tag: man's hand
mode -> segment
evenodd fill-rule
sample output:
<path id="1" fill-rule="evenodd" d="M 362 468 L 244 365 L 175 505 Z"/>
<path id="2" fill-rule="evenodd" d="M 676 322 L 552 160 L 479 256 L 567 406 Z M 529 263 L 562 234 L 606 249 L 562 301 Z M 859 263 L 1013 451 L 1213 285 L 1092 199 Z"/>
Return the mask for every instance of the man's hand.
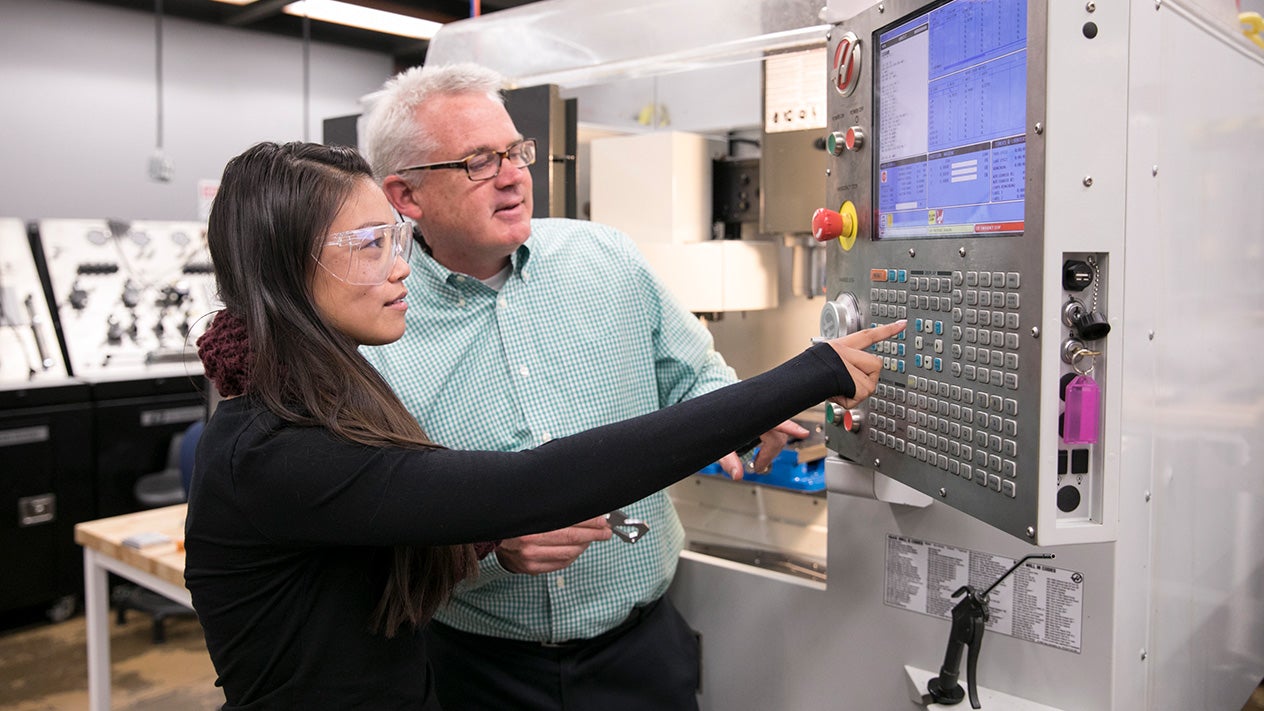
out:
<path id="1" fill-rule="evenodd" d="M 604 516 L 599 516 L 563 529 L 539 534 L 504 540 L 495 551 L 501 566 L 513 573 L 536 575 L 564 569 L 575 561 L 592 542 L 609 540 L 613 534 Z"/>
<path id="2" fill-rule="evenodd" d="M 759 450 L 752 464 L 752 471 L 759 473 L 767 473 L 772 462 L 791 438 L 802 439 L 810 435 L 809 431 L 791 420 L 787 420 L 776 427 L 760 436 Z M 732 480 L 741 480 L 744 474 L 744 466 L 736 452 L 731 452 L 718 461 L 722 469 Z"/>

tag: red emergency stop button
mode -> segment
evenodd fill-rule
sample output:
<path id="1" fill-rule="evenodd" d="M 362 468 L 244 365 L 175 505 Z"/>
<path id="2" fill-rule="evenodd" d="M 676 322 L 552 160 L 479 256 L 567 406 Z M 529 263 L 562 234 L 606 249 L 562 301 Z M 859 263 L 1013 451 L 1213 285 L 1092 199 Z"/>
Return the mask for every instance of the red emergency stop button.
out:
<path id="1" fill-rule="evenodd" d="M 812 234 L 817 241 L 823 243 L 837 239 L 844 250 L 850 250 L 853 246 L 858 233 L 858 215 L 854 205 L 850 201 L 846 201 L 837 212 L 824 207 L 815 211 L 812 218 Z"/>
<path id="2" fill-rule="evenodd" d="M 827 208 L 819 208 L 812 216 L 812 235 L 819 242 L 826 242 L 837 239 L 849 230 L 843 215 Z"/>

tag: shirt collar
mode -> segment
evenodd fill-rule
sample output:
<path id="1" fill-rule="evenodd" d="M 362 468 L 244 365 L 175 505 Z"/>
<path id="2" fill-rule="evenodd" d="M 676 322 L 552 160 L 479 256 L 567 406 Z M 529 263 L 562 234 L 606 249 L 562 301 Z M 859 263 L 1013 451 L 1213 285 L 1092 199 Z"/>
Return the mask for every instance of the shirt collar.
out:
<path id="1" fill-rule="evenodd" d="M 478 282 L 477 279 L 452 271 L 434 259 L 422 242 L 411 256 L 411 266 L 414 272 L 428 283 L 436 285 L 444 284 L 453 285 L 460 283 Z M 510 255 L 512 269 L 510 277 L 517 276 L 527 280 L 526 265 L 530 258 L 533 236 L 531 236 Z"/>

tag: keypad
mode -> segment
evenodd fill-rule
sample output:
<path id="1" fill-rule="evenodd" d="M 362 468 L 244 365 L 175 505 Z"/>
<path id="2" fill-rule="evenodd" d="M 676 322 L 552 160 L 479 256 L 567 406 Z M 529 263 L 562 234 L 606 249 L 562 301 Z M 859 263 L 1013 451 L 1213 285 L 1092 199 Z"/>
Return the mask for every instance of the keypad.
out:
<path id="1" fill-rule="evenodd" d="M 870 313 L 876 323 L 908 318 L 908 328 L 896 338 L 875 345 L 873 350 L 882 356 L 885 375 L 870 400 L 869 439 L 900 454 L 1007 498 L 1016 499 L 1023 469 L 1019 453 L 1018 434 L 1019 403 L 1017 393 L 1024 373 L 1019 352 L 1021 320 L 1020 272 L 947 271 L 926 272 L 898 269 L 871 270 Z"/>

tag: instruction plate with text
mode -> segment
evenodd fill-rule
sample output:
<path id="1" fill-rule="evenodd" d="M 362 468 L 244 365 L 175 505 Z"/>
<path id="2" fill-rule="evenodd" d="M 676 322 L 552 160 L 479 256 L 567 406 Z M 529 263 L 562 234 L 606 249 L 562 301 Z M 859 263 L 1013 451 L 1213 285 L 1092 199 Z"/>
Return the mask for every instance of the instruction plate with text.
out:
<path id="1" fill-rule="evenodd" d="M 961 598 L 952 598 L 953 593 L 968 584 L 982 593 L 1016 563 L 1017 559 L 901 536 L 887 535 L 884 602 L 888 605 L 950 620 L 953 607 Z M 1081 653 L 1084 582 L 1082 573 L 1057 568 L 1037 560 L 1027 562 L 996 587 L 989 595 L 990 617 L 985 630 L 1077 653 Z"/>

